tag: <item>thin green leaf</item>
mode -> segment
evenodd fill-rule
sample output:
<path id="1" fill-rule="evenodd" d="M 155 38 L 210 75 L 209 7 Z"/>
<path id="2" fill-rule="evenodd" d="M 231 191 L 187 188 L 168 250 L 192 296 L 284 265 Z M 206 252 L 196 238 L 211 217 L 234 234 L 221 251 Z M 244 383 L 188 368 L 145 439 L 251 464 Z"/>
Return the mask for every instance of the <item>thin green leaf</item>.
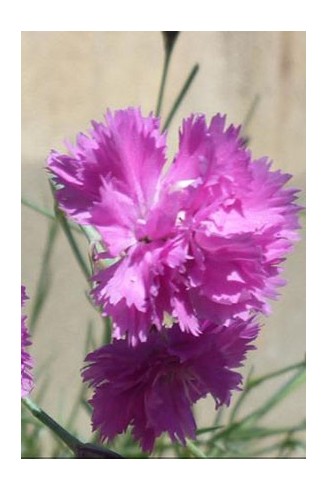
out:
<path id="1" fill-rule="evenodd" d="M 231 414 L 229 420 L 229 424 L 233 423 L 242 405 L 250 391 L 251 390 L 250 385 L 251 376 L 252 376 L 254 369 L 254 367 L 252 366 L 245 381 L 245 385 L 243 390 L 236 403 L 231 411 Z"/>
<path id="2" fill-rule="evenodd" d="M 61 226 L 68 241 L 74 256 L 80 268 L 88 283 L 90 279 L 91 273 L 87 264 L 85 261 L 77 243 L 73 235 L 64 213 L 59 210 L 57 206 L 56 206 L 55 210 L 57 218 Z"/>
<path id="3" fill-rule="evenodd" d="M 82 405 L 85 409 L 90 417 L 91 414 L 92 416 L 92 408 L 91 406 L 86 400 L 82 399 Z"/>
<path id="4" fill-rule="evenodd" d="M 168 72 L 170 62 L 173 51 L 179 32 L 175 32 L 169 31 L 171 32 L 162 32 L 164 44 L 164 62 L 161 80 L 159 93 L 155 111 L 156 117 L 160 115 L 161 111 L 166 83 Z"/>
<path id="5" fill-rule="evenodd" d="M 264 405 L 250 414 L 244 419 L 243 418 L 242 424 L 250 424 L 256 422 L 269 412 L 270 410 L 288 396 L 288 395 L 302 384 L 304 383 L 305 379 L 305 366 L 302 366 L 295 375 L 278 390 L 276 392 Z"/>
<path id="6" fill-rule="evenodd" d="M 229 423 L 226 428 L 213 435 L 209 443 L 212 444 L 219 439 L 224 439 L 230 437 L 232 433 L 239 431 L 246 426 L 250 426 L 259 420 L 293 391 L 303 383 L 305 379 L 305 364 L 300 362 L 300 366 L 296 374 L 287 382 L 261 407 L 237 422 Z"/>
<path id="7" fill-rule="evenodd" d="M 306 365 L 305 360 L 300 362 L 287 366 L 283 368 L 253 379 L 251 378 L 253 371 L 253 367 L 251 370 L 246 380 L 244 389 L 238 400 L 232 410 L 229 420 L 229 425 L 235 420 L 238 413 L 243 403 L 253 389 L 257 387 L 263 383 L 276 377 L 281 376 L 289 372 L 300 368 Z"/>
<path id="8" fill-rule="evenodd" d="M 302 369 L 306 367 L 306 360 L 299 362 L 273 372 L 262 376 L 257 378 L 251 379 L 247 382 L 246 389 L 249 390 L 267 381 L 272 378 L 280 376 L 294 370 Z"/>
<path id="9" fill-rule="evenodd" d="M 208 452 L 208 458 L 221 458 L 223 454 L 227 454 L 228 452 L 228 450 L 225 444 L 225 441 L 221 440 L 217 440 L 219 441 L 214 441 L 209 447 L 208 445 L 209 449 L 211 446 L 212 448 L 210 452 L 208 448 L 207 454 Z"/>
<path id="10" fill-rule="evenodd" d="M 268 454 L 272 457 L 272 454 L 276 451 L 278 452 L 277 457 L 279 457 L 279 453 L 281 452 L 281 448 L 283 447 L 281 442 L 277 442 L 275 443 L 260 449 L 252 451 L 248 456 L 248 457 L 253 458 L 257 458 L 258 456 L 262 457 Z M 301 447 L 302 449 L 306 449 L 303 442 L 297 439 L 294 439 L 294 449 L 297 447 Z"/>
<path id="11" fill-rule="evenodd" d="M 55 246 L 56 239 L 58 231 L 58 224 L 54 222 L 50 224 L 48 234 L 46 245 L 43 253 L 41 269 L 39 275 L 36 291 L 33 297 L 34 298 L 29 323 L 29 327 L 32 333 L 34 333 L 37 322 L 47 299 L 52 285 L 51 269 L 50 265 L 52 256 Z"/>
<path id="12" fill-rule="evenodd" d="M 94 325 L 92 320 L 89 320 L 88 324 L 87 331 L 85 346 L 85 355 L 86 355 L 90 352 L 95 350 L 96 348 L 96 343 L 94 337 Z"/>
<path id="13" fill-rule="evenodd" d="M 304 431 L 305 429 L 305 421 L 302 421 L 302 423 L 292 427 L 267 429 L 262 427 L 242 428 L 238 431 L 231 434 L 230 439 L 232 440 L 236 439 L 239 441 L 245 440 L 249 441 L 253 439 L 258 439 L 292 433 Z"/>
<path id="14" fill-rule="evenodd" d="M 51 417 L 28 398 L 27 397 L 22 399 L 22 402 L 25 406 L 32 414 L 35 417 L 51 430 L 54 434 L 74 452 L 75 452 L 77 447 L 81 442 L 61 426 Z"/>
<path id="15" fill-rule="evenodd" d="M 162 106 L 164 93 L 167 77 L 169 66 L 170 63 L 172 50 L 166 50 L 165 53 L 163 70 L 161 80 L 159 93 L 155 112 L 156 116 L 160 116 Z"/>
<path id="16" fill-rule="evenodd" d="M 214 425 L 219 425 L 220 422 L 223 416 L 226 412 L 227 411 L 227 407 L 221 406 L 218 410 L 216 416 L 215 415 Z"/>
<path id="17" fill-rule="evenodd" d="M 302 448 L 305 452 L 305 445 L 303 441 L 296 439 L 293 437 L 288 437 L 281 443 L 281 447 L 278 454 L 278 457 L 282 458 L 290 455 L 298 448 Z"/>
<path id="18" fill-rule="evenodd" d="M 104 332 L 103 341 L 104 345 L 111 343 L 112 337 L 112 318 L 107 316 L 104 316 L 103 318 L 104 328 Z"/>
<path id="19" fill-rule="evenodd" d="M 192 69 L 186 81 L 183 86 L 174 103 L 166 119 L 163 127 L 163 131 L 165 131 L 169 126 L 174 116 L 182 102 L 188 91 L 199 69 L 199 64 L 196 64 Z"/>
<path id="20" fill-rule="evenodd" d="M 172 449 L 174 452 L 176 457 L 179 458 L 183 458 L 184 456 L 184 452 L 182 446 L 179 444 L 172 444 Z"/>
<path id="21" fill-rule="evenodd" d="M 56 218 L 61 226 L 67 239 L 72 251 L 74 256 L 84 275 L 89 284 L 91 274 L 88 265 L 85 261 L 77 243 L 73 235 L 70 227 L 65 215 L 59 208 L 55 195 L 55 186 L 50 178 L 49 183 L 50 189 L 53 196 L 54 202 L 54 210 Z"/>
<path id="22" fill-rule="evenodd" d="M 198 458 L 202 459 L 206 459 L 206 456 L 202 450 L 193 442 L 189 440 L 187 440 L 186 443 L 186 448 L 189 452 L 191 454 L 195 457 Z"/>
<path id="23" fill-rule="evenodd" d="M 25 206 L 39 213 L 48 218 L 55 220 L 55 215 L 49 210 L 42 207 L 35 203 L 34 203 L 26 198 L 22 197 L 21 199 L 21 203 Z"/>
<path id="24" fill-rule="evenodd" d="M 55 214 L 51 211 L 33 202 L 26 198 L 22 197 L 21 200 L 21 204 L 37 212 L 45 217 L 55 220 L 56 218 Z M 69 226 L 76 231 L 80 233 L 82 233 L 82 231 L 79 226 L 73 223 L 69 223 Z"/>
<path id="25" fill-rule="evenodd" d="M 223 427 L 222 423 L 221 425 L 215 425 L 211 427 L 207 427 L 200 429 L 199 428 L 196 432 L 197 436 L 200 435 L 211 432 L 222 429 Z"/>
<path id="26" fill-rule="evenodd" d="M 234 455 L 234 458 L 254 458 L 259 456 L 263 456 L 267 454 L 272 454 L 276 451 L 279 451 L 281 447 L 281 443 L 279 442 L 280 443 L 275 443 L 258 450 L 254 450 L 249 452 L 250 453 L 245 453 L 238 455 Z"/>
<path id="27" fill-rule="evenodd" d="M 30 399 L 27 397 L 22 399 L 23 404 L 30 412 L 30 413 L 52 431 L 56 435 L 60 442 L 64 443 L 74 454 L 76 458 L 98 457 L 96 458 L 122 458 L 119 454 L 115 453 L 107 448 L 93 445 L 89 443 L 83 443 L 81 442 L 67 430 L 65 429 Z"/>
<path id="28" fill-rule="evenodd" d="M 242 125 L 243 131 L 245 132 L 254 115 L 257 108 L 258 104 L 260 100 L 260 95 L 258 94 L 256 94 L 247 112 L 243 122 Z"/>

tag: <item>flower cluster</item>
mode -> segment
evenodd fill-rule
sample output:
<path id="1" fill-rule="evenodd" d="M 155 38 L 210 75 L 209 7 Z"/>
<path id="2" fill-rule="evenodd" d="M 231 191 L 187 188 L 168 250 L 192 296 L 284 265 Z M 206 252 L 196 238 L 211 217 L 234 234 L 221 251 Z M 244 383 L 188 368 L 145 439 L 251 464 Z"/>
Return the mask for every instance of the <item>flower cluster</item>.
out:
<path id="1" fill-rule="evenodd" d="M 207 126 L 204 115 L 193 115 L 183 122 L 178 151 L 170 167 L 166 165 L 166 135 L 160 132 L 160 120 L 152 116 L 143 117 L 140 110 L 130 108 L 112 113 L 107 111 L 104 123 L 93 122 L 89 137 L 80 133 L 75 146 L 68 145 L 69 155 L 52 151 L 47 162 L 60 208 L 78 224 L 91 226 L 98 232 L 101 249 L 95 255 L 92 296 L 105 315 L 112 316 L 115 342 L 87 357 L 88 367 L 83 376 L 95 386 L 93 423 L 105 437 L 111 438 L 132 423 L 135 435 L 146 449 L 152 448 L 154 437 L 165 431 L 183 441 L 194 434 L 194 424 L 189 405 L 210 392 L 219 404 L 228 403 L 231 390 L 238 386 L 241 377 L 231 371 L 243 357 L 248 345 L 243 339 L 245 331 L 258 331 L 253 322 L 254 314 L 269 312 L 268 300 L 277 297 L 277 287 L 284 283 L 280 276 L 282 263 L 297 237 L 299 207 L 295 203 L 297 190 L 284 187 L 291 176 L 271 169 L 271 163 L 265 157 L 254 161 L 240 134 L 240 128 L 226 125 L 225 116 L 217 114 Z M 228 339 L 235 355 L 221 359 Z M 128 407 L 114 418 L 113 412 L 119 405 Z M 168 330 L 167 319 L 173 319 L 174 327 Z M 165 418 L 161 403 L 165 405 L 170 414 Z M 175 347 L 176 341 L 182 349 L 177 353 Z"/>
<path id="2" fill-rule="evenodd" d="M 199 337 L 183 333 L 177 324 L 163 332 L 151 331 L 147 341 L 132 348 L 125 340 L 114 340 L 113 344 L 107 345 L 88 355 L 86 359 L 88 365 L 83 372 L 83 379 L 94 386 L 96 391 L 91 403 L 93 407 L 93 426 L 100 429 L 103 440 L 112 438 L 125 430 L 130 423 L 133 427 L 132 434 L 140 443 L 143 451 L 152 451 L 155 439 L 163 432 L 167 432 L 173 441 L 185 443 L 186 437 L 195 438 L 196 425 L 190 406 L 210 393 L 214 399 L 217 407 L 229 403 L 232 390 L 240 388 L 241 375 L 232 369 L 240 366 L 247 350 L 254 348 L 249 343 L 256 338 L 258 327 L 249 322 L 235 320 L 228 327 L 218 326 L 205 321 L 202 327 L 202 333 Z"/>
<path id="3" fill-rule="evenodd" d="M 29 394 L 33 387 L 33 379 L 31 374 L 32 364 L 32 360 L 30 355 L 26 349 L 31 343 L 28 331 L 26 324 L 26 315 L 21 316 L 21 397 L 25 397 Z M 21 286 L 21 307 L 23 307 L 28 297 L 26 293 L 26 288 L 23 286 Z"/>

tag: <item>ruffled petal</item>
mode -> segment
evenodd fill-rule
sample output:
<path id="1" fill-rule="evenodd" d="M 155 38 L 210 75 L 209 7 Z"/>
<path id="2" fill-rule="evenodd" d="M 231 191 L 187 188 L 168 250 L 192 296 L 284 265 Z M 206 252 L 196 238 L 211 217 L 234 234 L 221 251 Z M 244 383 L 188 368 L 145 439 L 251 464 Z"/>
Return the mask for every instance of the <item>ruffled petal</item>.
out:
<path id="1" fill-rule="evenodd" d="M 21 318 L 21 397 L 25 397 L 30 393 L 34 386 L 33 376 L 31 372 L 33 365 L 32 358 L 30 354 L 27 349 L 31 344 L 30 336 L 28 330 L 26 323 L 27 317 L 22 315 Z M 28 297 L 26 293 L 26 288 L 23 286 L 21 286 L 21 306 L 24 306 Z"/>
<path id="2" fill-rule="evenodd" d="M 242 377 L 233 369 L 241 365 L 248 350 L 255 348 L 250 344 L 257 336 L 258 326 L 252 322 L 232 321 L 229 326 L 218 326 L 206 322 L 202 324 L 202 334 L 199 338 L 187 333 L 183 333 L 177 324 L 163 332 L 150 331 L 147 342 L 131 346 L 127 340 L 116 340 L 111 344 L 103 347 L 88 355 L 82 378 L 94 388 L 94 395 L 90 402 L 93 408 L 92 420 L 94 430 L 98 429 L 103 440 L 110 440 L 123 431 L 130 425 L 132 429 L 132 434 L 139 443 L 144 451 L 151 452 L 157 437 L 167 432 L 173 442 L 186 443 L 186 438 L 195 438 L 196 426 L 192 411 L 193 403 L 211 393 L 215 401 L 216 407 L 229 403 L 233 390 L 239 389 Z"/>
<path id="3" fill-rule="evenodd" d="M 109 110 L 105 116 L 105 123 L 93 122 L 89 137 L 80 133 L 75 146 L 68 145 L 71 155 L 62 155 L 57 152 L 52 152 L 48 159 L 48 167 L 58 188 L 56 196 L 63 210 L 81 224 L 93 224 L 93 207 L 98 204 L 96 219 L 100 219 L 99 214 L 101 209 L 104 213 L 107 207 L 110 216 L 112 212 L 109 202 L 115 202 L 116 196 L 106 196 L 106 192 L 113 190 L 105 187 L 103 182 L 112 182 L 113 186 L 118 193 L 128 196 L 137 208 L 137 213 L 140 218 L 144 217 L 148 209 L 156 198 L 159 177 L 165 162 L 165 136 L 160 134 L 159 127 L 159 120 L 153 116 L 143 117 L 138 109 L 131 108 L 126 110 L 116 111 L 113 115 Z M 101 202 L 105 198 L 105 205 Z"/>

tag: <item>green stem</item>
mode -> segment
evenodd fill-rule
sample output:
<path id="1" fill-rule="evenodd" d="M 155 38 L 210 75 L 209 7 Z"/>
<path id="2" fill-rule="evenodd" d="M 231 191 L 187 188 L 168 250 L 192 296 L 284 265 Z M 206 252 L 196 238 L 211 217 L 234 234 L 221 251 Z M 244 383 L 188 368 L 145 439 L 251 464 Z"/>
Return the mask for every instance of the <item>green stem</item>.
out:
<path id="1" fill-rule="evenodd" d="M 23 197 L 21 199 L 21 204 L 37 212 L 45 217 L 55 220 L 56 218 L 55 214 L 53 214 L 50 210 L 46 209 L 31 201 Z M 84 232 L 78 226 L 73 223 L 69 223 L 69 226 L 76 231 L 80 233 Z"/>
<path id="2" fill-rule="evenodd" d="M 50 211 L 32 202 L 27 199 L 22 197 L 21 199 L 21 203 L 25 206 L 43 215 L 48 218 L 55 219 L 55 215 Z"/>
<path id="3" fill-rule="evenodd" d="M 260 456 L 261 458 L 263 454 L 272 453 L 272 451 L 278 450 L 278 455 L 274 457 L 279 458 L 283 455 L 280 453 L 286 449 L 286 439 L 284 440 L 269 446 L 265 447 L 254 452 L 249 455 L 248 457 L 252 458 Z M 295 449 L 297 447 L 301 447 L 305 452 L 305 447 L 304 443 L 300 440 L 296 439 L 291 439 L 289 435 L 289 441 L 290 446 L 289 449 L 290 451 Z"/>
<path id="4" fill-rule="evenodd" d="M 108 344 L 110 344 L 112 339 L 112 321 L 111 317 L 105 316 L 107 317 L 103 317 L 104 329 L 104 338 L 103 340 L 105 345 Z"/>
<path id="5" fill-rule="evenodd" d="M 243 425 L 252 423 L 263 417 L 270 409 L 281 401 L 295 389 L 303 383 L 305 379 L 305 368 L 298 371 L 290 380 L 269 399 L 267 403 L 243 419 L 241 422 Z"/>
<path id="6" fill-rule="evenodd" d="M 302 361 L 286 367 L 273 372 L 254 379 L 247 382 L 247 387 L 246 385 L 247 390 L 252 389 L 265 381 L 282 375 L 285 374 L 290 371 L 302 368 L 305 368 L 306 363 L 304 362 L 306 361 Z"/>
<path id="7" fill-rule="evenodd" d="M 165 86 L 171 57 L 172 49 L 166 49 L 165 52 L 164 64 L 163 69 L 160 87 L 157 104 L 156 107 L 156 116 L 159 116 L 161 111 L 164 93 Z"/>
<path id="8" fill-rule="evenodd" d="M 62 228 L 71 248 L 74 255 L 88 283 L 90 279 L 90 272 L 86 262 L 85 262 L 77 244 L 64 214 L 59 210 L 57 206 L 55 206 L 55 210 L 56 216 Z"/>
<path id="9" fill-rule="evenodd" d="M 215 425 L 208 427 L 203 428 L 196 431 L 197 436 L 200 435 L 210 432 L 214 432 L 214 431 L 222 429 L 223 425 L 222 424 L 220 425 Z"/>
<path id="10" fill-rule="evenodd" d="M 47 241 L 43 254 L 42 264 L 38 280 L 36 292 L 34 299 L 30 320 L 29 326 L 32 333 L 35 331 L 35 327 L 40 314 L 46 301 L 51 286 L 50 263 L 51 257 L 54 250 L 55 240 L 57 235 L 58 229 L 58 223 L 54 221 L 50 223 Z"/>
<path id="11" fill-rule="evenodd" d="M 32 401 L 28 397 L 22 398 L 22 402 L 25 406 L 32 414 L 35 417 L 57 435 L 60 440 L 65 443 L 74 454 L 76 458 L 98 458 L 114 459 L 121 458 L 123 457 L 117 453 L 110 450 L 93 444 L 81 442 L 61 426 L 45 412 Z"/>
<path id="12" fill-rule="evenodd" d="M 236 440 L 241 441 L 243 440 L 248 441 L 252 439 L 261 439 L 274 436 L 305 431 L 305 421 L 301 421 L 303 422 L 293 427 L 278 428 L 274 429 L 269 429 L 258 427 L 252 427 L 248 429 L 242 429 L 236 433 L 234 438 L 233 433 L 231 436 L 231 440 Z"/>
<path id="13" fill-rule="evenodd" d="M 179 107 L 187 92 L 197 73 L 199 69 L 199 64 L 196 64 L 191 71 L 186 81 L 176 99 L 169 114 L 166 119 L 163 127 L 163 131 L 165 131 L 169 126 L 175 114 Z"/>
<path id="14" fill-rule="evenodd" d="M 187 440 L 186 443 L 186 447 L 192 455 L 193 455 L 197 458 L 205 459 L 207 458 L 203 451 L 198 448 L 194 443 L 189 440 Z"/>
<path id="15" fill-rule="evenodd" d="M 22 402 L 25 406 L 32 414 L 35 417 L 40 421 L 59 437 L 59 439 L 65 443 L 71 450 L 75 454 L 81 442 L 62 427 L 53 419 L 45 412 L 35 404 L 28 398 L 23 398 Z"/>
<path id="16" fill-rule="evenodd" d="M 233 423 L 229 423 L 228 427 L 220 432 L 214 435 L 211 440 L 211 444 L 219 439 L 225 438 L 232 433 L 242 429 L 246 426 L 250 426 L 252 424 L 256 422 L 261 418 L 272 408 L 281 401 L 295 389 L 301 384 L 302 384 L 305 378 L 305 368 L 304 363 L 301 363 L 301 367 L 298 372 L 273 395 L 263 406 L 256 410 L 239 421 Z"/>
<path id="17" fill-rule="evenodd" d="M 305 430 L 305 421 L 303 421 L 299 424 L 293 427 L 276 428 L 272 429 L 268 429 L 261 427 L 254 426 L 248 427 L 243 427 L 246 422 L 246 418 L 240 422 L 230 423 L 229 421 L 227 428 L 223 430 L 218 434 L 220 439 L 229 436 L 229 440 L 247 440 L 256 438 L 257 439 L 261 438 L 270 437 L 274 435 L 279 435 L 284 434 L 288 432 L 297 432 Z M 204 428 L 197 431 L 197 436 L 208 433 L 218 431 L 222 429 L 222 425 L 220 426 L 216 426 Z M 215 434 L 212 439 L 213 440 L 217 439 Z"/>
<path id="18" fill-rule="evenodd" d="M 297 363 L 275 371 L 257 378 L 251 379 L 251 371 L 249 375 L 245 384 L 245 387 L 243 391 L 235 405 L 230 415 L 229 424 L 231 424 L 235 419 L 243 402 L 249 394 L 251 390 L 263 383 L 273 378 L 278 377 L 291 371 L 297 369 L 299 369 L 305 366 L 305 360 Z"/>
<path id="19" fill-rule="evenodd" d="M 244 132 L 245 132 L 250 122 L 254 115 L 256 109 L 259 102 L 260 98 L 259 94 L 256 94 L 246 115 L 242 124 L 243 133 Z"/>
<path id="20" fill-rule="evenodd" d="M 229 424 L 233 423 L 236 416 L 243 402 L 249 393 L 251 389 L 249 386 L 250 381 L 254 368 L 253 366 L 252 366 L 245 382 L 245 384 L 244 388 L 235 405 L 232 410 L 229 421 Z"/>

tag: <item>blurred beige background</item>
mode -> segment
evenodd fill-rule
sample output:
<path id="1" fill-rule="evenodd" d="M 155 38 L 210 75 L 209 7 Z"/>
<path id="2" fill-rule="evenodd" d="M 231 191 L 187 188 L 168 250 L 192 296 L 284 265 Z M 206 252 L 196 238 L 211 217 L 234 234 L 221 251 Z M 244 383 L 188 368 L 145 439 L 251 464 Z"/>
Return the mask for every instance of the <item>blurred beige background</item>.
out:
<path id="1" fill-rule="evenodd" d="M 77 132 L 87 130 L 91 119 L 101 120 L 106 108 L 114 109 L 140 105 L 144 114 L 155 109 L 163 62 L 163 46 L 161 34 L 157 32 L 23 32 L 22 37 L 22 196 L 50 209 L 51 199 L 43 164 L 51 148 L 62 149 L 63 139 L 74 139 Z M 293 185 L 302 190 L 300 202 L 305 204 L 305 32 L 183 32 L 178 39 L 170 68 L 163 109 L 165 116 L 191 68 L 197 61 L 201 67 L 190 91 L 172 123 L 169 136 L 170 156 L 176 151 L 178 130 L 181 120 L 192 112 L 203 112 L 209 118 L 217 112 L 228 113 L 228 121 L 238 124 L 243 121 L 255 97 L 260 97 L 255 113 L 248 127 L 251 148 L 255 157 L 267 155 L 274 160 L 275 167 L 294 174 Z M 41 380 L 33 395 L 37 395 L 44 380 L 47 388 L 41 405 L 65 425 L 80 387 L 80 370 L 84 356 L 84 347 L 88 322 L 93 321 L 95 335 L 101 340 L 102 324 L 85 298 L 86 283 L 60 230 L 50 265 L 52 273 L 51 295 L 36 326 L 32 351 Z M 257 344 L 258 350 L 250 355 L 246 365 L 247 372 L 252 364 L 257 375 L 303 360 L 305 349 L 305 237 L 287 261 L 285 273 L 289 285 L 281 290 L 281 299 L 273 305 L 273 315 L 267 320 Z M 22 279 L 32 299 L 35 293 L 50 220 L 22 206 Z M 265 419 L 272 425 L 294 424 L 303 418 L 305 410 L 305 389 L 300 389 Z M 79 435 L 87 439 L 90 435 L 89 421 L 83 412 L 77 414 Z M 197 407 L 200 425 L 209 421 L 213 415 L 206 402 Z M 270 395 L 274 382 L 250 401 L 255 406 Z"/>

